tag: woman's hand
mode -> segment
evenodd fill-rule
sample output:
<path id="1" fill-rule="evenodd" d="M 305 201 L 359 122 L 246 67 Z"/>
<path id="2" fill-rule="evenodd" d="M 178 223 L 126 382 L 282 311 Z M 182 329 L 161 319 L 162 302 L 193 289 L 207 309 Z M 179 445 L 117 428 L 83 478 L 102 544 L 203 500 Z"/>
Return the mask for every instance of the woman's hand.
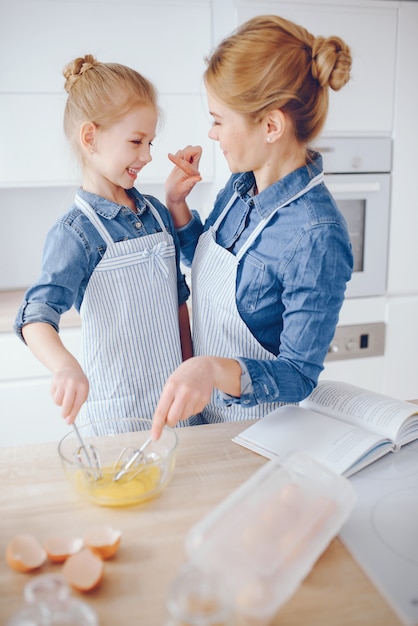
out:
<path id="1" fill-rule="evenodd" d="M 200 413 L 210 400 L 212 392 L 215 387 L 228 394 L 238 397 L 240 392 L 241 367 L 237 361 L 220 357 L 198 356 L 189 359 L 181 364 L 171 375 L 166 382 L 154 414 L 152 430 L 152 436 L 154 440 L 159 439 L 164 426 L 167 425 L 173 427 L 181 420 L 185 420 L 191 416 Z"/>
<path id="2" fill-rule="evenodd" d="M 202 180 L 198 169 L 202 151 L 201 146 L 187 146 L 187 147 L 167 156 L 175 166 L 169 175 L 165 183 L 166 205 L 172 214 L 176 228 L 185 225 L 190 219 L 190 212 L 186 203 L 186 198 L 197 182 Z"/>

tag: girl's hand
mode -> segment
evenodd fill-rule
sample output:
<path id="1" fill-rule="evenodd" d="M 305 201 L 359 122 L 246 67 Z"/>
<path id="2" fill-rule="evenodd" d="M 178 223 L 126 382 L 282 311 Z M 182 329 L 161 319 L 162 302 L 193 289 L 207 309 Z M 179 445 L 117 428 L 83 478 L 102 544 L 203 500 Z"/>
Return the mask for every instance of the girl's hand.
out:
<path id="1" fill-rule="evenodd" d="M 62 416 L 68 424 L 73 424 L 82 405 L 87 399 L 89 388 L 88 380 L 78 363 L 73 367 L 68 367 L 64 369 L 56 371 L 53 375 L 51 385 L 51 395 L 55 403 L 62 407 Z"/>
<path id="2" fill-rule="evenodd" d="M 199 170 L 199 164 L 202 152 L 201 146 L 188 146 L 175 154 L 169 154 L 168 157 L 175 166 L 169 175 L 165 183 L 166 203 L 168 208 L 175 214 L 176 208 L 184 206 L 186 198 L 197 182 L 202 180 Z"/>
<path id="3" fill-rule="evenodd" d="M 52 374 L 52 380 L 50 390 L 54 403 L 62 407 L 62 416 L 68 424 L 72 424 L 75 420 L 80 408 L 87 398 L 89 389 L 89 383 L 80 365 L 76 359 L 64 346 L 57 331 L 47 322 L 34 322 L 24 326 L 22 330 L 23 337 L 35 357 L 49 369 Z"/>

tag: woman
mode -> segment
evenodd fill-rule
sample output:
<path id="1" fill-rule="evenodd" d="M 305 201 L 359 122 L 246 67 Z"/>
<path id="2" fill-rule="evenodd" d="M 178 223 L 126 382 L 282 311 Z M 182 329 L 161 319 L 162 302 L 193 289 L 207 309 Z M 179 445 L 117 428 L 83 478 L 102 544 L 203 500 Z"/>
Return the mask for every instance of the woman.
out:
<path id="1" fill-rule="evenodd" d="M 349 81 L 351 58 L 348 46 L 338 37 L 315 37 L 300 26 L 277 16 L 256 16 L 220 44 L 211 56 L 204 76 L 210 113 L 214 121 L 208 136 L 219 142 L 232 174 L 204 225 L 196 212 L 190 212 L 181 189 L 188 176 L 196 176 L 201 150 L 190 146 L 171 157 L 176 166 L 166 183 L 166 204 L 171 212 L 180 242 L 183 260 L 192 266 L 193 338 L 195 356 L 181 365 L 168 379 L 154 414 L 153 435 L 157 440 L 164 424 L 175 425 L 178 421 L 200 412 L 202 423 L 262 417 L 281 404 L 300 402 L 315 387 L 336 326 L 353 265 L 352 251 L 345 222 L 323 181 L 322 157 L 308 147 L 324 126 L 328 108 L 329 87 L 337 91 Z"/>

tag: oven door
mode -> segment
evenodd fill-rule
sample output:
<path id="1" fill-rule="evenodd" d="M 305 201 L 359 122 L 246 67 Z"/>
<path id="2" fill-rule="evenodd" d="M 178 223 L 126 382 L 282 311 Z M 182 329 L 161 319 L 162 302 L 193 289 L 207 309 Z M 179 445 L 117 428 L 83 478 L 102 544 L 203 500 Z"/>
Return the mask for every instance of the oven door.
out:
<path id="1" fill-rule="evenodd" d="M 390 203 L 390 174 L 386 173 L 360 174 L 348 174 L 326 174 L 325 182 L 346 220 L 353 249 L 354 259 L 354 269 L 352 277 L 347 286 L 346 298 L 383 295 L 386 289 Z"/>

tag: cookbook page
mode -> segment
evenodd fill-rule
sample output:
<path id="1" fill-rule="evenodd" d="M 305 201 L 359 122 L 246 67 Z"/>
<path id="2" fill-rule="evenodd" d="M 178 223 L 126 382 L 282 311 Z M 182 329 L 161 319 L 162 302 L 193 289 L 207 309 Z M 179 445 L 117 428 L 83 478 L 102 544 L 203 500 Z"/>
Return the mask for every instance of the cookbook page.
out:
<path id="1" fill-rule="evenodd" d="M 233 441 L 268 458 L 282 457 L 294 450 L 302 451 L 339 474 L 346 473 L 356 461 L 369 453 L 369 463 L 391 449 L 391 442 L 386 439 L 352 425 L 294 405 L 286 405 L 269 414 L 236 436 Z"/>
<path id="2" fill-rule="evenodd" d="M 339 419 L 345 420 L 395 441 L 402 425 L 411 415 L 416 427 L 412 429 L 417 434 L 407 437 L 408 442 L 418 437 L 418 414 L 416 405 L 380 394 L 346 383 L 334 381 L 323 381 L 317 386 L 309 397 L 301 402 L 300 406 L 327 414 Z"/>

